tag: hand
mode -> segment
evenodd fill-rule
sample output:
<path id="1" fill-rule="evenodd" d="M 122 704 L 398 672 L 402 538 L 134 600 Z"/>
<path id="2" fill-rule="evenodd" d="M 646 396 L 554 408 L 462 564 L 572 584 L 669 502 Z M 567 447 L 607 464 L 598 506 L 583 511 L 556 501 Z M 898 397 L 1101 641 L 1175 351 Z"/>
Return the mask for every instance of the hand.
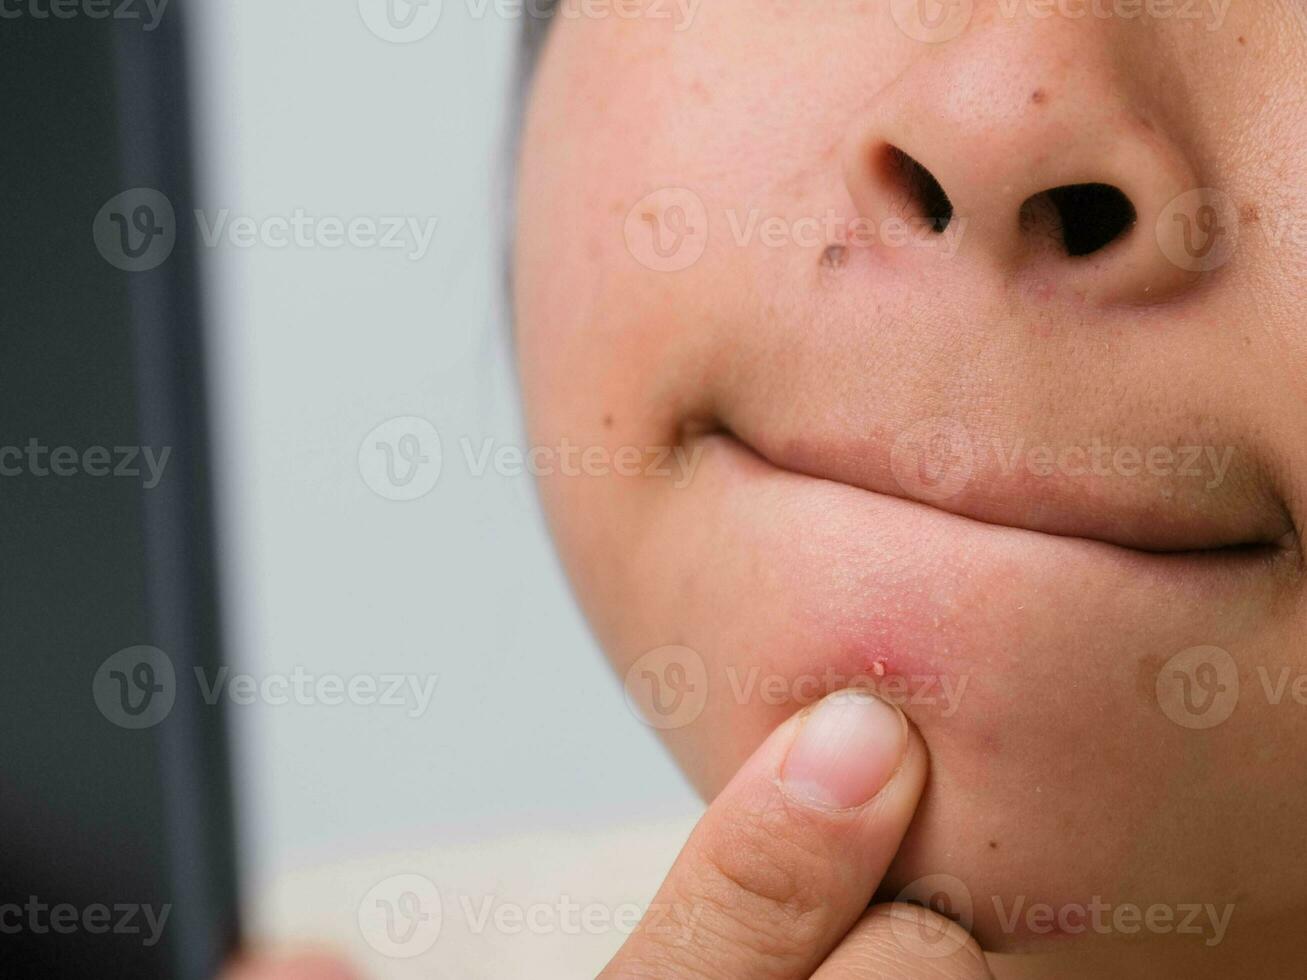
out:
<path id="1" fill-rule="evenodd" d="M 868 694 L 842 690 L 783 723 L 748 760 L 700 820 L 641 923 L 603 973 L 600 980 L 719 980 L 741 977 L 757 980 L 866 978 L 976 980 L 992 977 L 977 943 L 955 923 L 919 906 L 900 904 L 868 906 L 905 833 L 920 798 L 927 771 L 926 746 L 898 710 Z M 940 938 L 931 946 L 902 939 L 932 932 Z"/>
<path id="2" fill-rule="evenodd" d="M 993 977 L 977 944 L 957 924 L 920 906 L 901 904 L 868 906 L 911 821 L 926 779 L 927 754 L 923 741 L 898 710 L 868 694 L 842 690 L 780 725 L 743 766 L 698 823 L 641 923 L 601 975 L 601 980 L 723 980 L 746 977 L 750 980 L 989 980 Z M 353 975 L 320 957 L 247 963 L 224 980 L 349 980 Z M 934 943 L 903 939 L 936 936 Z"/>

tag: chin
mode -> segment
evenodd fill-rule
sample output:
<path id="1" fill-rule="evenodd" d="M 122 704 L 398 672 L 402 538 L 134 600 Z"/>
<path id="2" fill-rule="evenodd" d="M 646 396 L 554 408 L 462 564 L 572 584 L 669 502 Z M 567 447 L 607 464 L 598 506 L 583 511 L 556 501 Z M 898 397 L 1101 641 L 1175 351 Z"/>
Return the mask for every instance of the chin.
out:
<path id="1" fill-rule="evenodd" d="M 1180 722 L 1158 679 L 1177 654 L 1204 644 L 1228 650 L 1235 663 L 1266 657 L 1266 638 L 1251 631 L 1274 601 L 1277 558 L 1254 551 L 1158 553 L 1100 541 L 989 523 L 924 504 L 778 467 L 732 436 L 704 435 L 704 454 L 692 486 L 667 505 L 695 514 L 696 536 L 649 536 L 633 554 L 632 577 L 606 576 L 594 599 L 602 609 L 622 608 L 621 619 L 592 615 L 621 673 L 652 647 L 672 642 L 689 651 L 707 685 L 702 711 L 660 733 L 704 799 L 711 799 L 772 728 L 805 705 L 842 686 L 868 686 L 902 708 L 930 748 L 931 774 L 922 805 L 878 898 L 923 901 L 967 924 L 986 950 L 1010 952 L 1129 940 L 1129 909 L 1113 929 L 1117 908 L 1162 906 L 1181 918 L 1192 903 L 1237 909 L 1231 929 L 1300 894 L 1301 886 L 1248 828 L 1275 825 L 1289 835 L 1289 816 L 1267 816 L 1280 790 L 1254 777 L 1245 760 L 1290 752 L 1287 744 L 1270 750 L 1260 716 L 1238 712 L 1206 731 Z M 593 592 L 582 572 L 582 599 Z"/>

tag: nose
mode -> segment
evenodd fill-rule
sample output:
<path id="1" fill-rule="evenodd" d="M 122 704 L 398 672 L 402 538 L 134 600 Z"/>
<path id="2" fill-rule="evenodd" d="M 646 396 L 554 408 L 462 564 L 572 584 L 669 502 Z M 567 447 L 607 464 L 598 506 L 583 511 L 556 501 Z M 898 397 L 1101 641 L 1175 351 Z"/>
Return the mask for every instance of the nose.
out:
<path id="1" fill-rule="evenodd" d="M 1119 27 L 1053 20 L 981 25 L 945 44 L 920 46 L 914 61 L 855 118 L 845 141 L 844 180 L 860 216 L 877 227 L 893 218 L 922 222 L 924 233 L 948 231 L 958 239 L 957 252 L 912 250 L 920 261 L 968 261 L 986 265 L 1000 282 L 1036 285 L 1044 295 L 1062 292 L 1090 302 L 1148 303 L 1168 298 L 1197 281 L 1194 269 L 1174 260 L 1184 222 L 1161 220 L 1174 209 L 1176 199 L 1200 186 L 1195 167 L 1172 130 L 1165 93 L 1136 82 L 1150 73 L 1125 70 L 1132 46 Z"/>

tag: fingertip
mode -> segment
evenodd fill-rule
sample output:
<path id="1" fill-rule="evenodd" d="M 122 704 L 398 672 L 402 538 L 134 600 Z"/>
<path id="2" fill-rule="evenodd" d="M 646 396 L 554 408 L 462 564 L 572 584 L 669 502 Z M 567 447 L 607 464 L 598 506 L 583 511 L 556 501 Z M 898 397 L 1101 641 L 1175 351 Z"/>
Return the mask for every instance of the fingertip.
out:
<path id="1" fill-rule="evenodd" d="M 866 691 L 850 689 L 833 693 L 816 704 L 801 721 L 781 768 L 781 784 L 786 795 L 799 803 L 826 809 L 849 809 L 865 805 L 889 783 L 903 763 L 908 747 L 907 722 L 896 707 Z"/>

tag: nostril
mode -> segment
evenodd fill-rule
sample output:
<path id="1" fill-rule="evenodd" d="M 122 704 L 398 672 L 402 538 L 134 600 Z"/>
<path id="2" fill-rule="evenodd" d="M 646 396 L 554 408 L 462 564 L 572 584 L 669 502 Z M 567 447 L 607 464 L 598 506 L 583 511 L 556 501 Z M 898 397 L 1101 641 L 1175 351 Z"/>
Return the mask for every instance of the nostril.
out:
<path id="1" fill-rule="evenodd" d="M 1100 183 L 1089 183 L 1052 188 L 1023 205 L 1023 212 L 1040 211 L 1038 198 L 1044 198 L 1055 213 L 1062 243 L 1069 255 L 1075 257 L 1086 256 L 1098 251 L 1126 234 L 1137 220 L 1136 210 L 1126 195 L 1116 187 Z"/>
<path id="2" fill-rule="evenodd" d="M 881 169 L 886 179 L 918 217 L 927 220 L 932 231 L 939 233 L 947 228 L 953 216 L 953 206 L 941 185 L 927 169 L 907 154 L 896 147 L 886 145 L 883 151 Z"/>

